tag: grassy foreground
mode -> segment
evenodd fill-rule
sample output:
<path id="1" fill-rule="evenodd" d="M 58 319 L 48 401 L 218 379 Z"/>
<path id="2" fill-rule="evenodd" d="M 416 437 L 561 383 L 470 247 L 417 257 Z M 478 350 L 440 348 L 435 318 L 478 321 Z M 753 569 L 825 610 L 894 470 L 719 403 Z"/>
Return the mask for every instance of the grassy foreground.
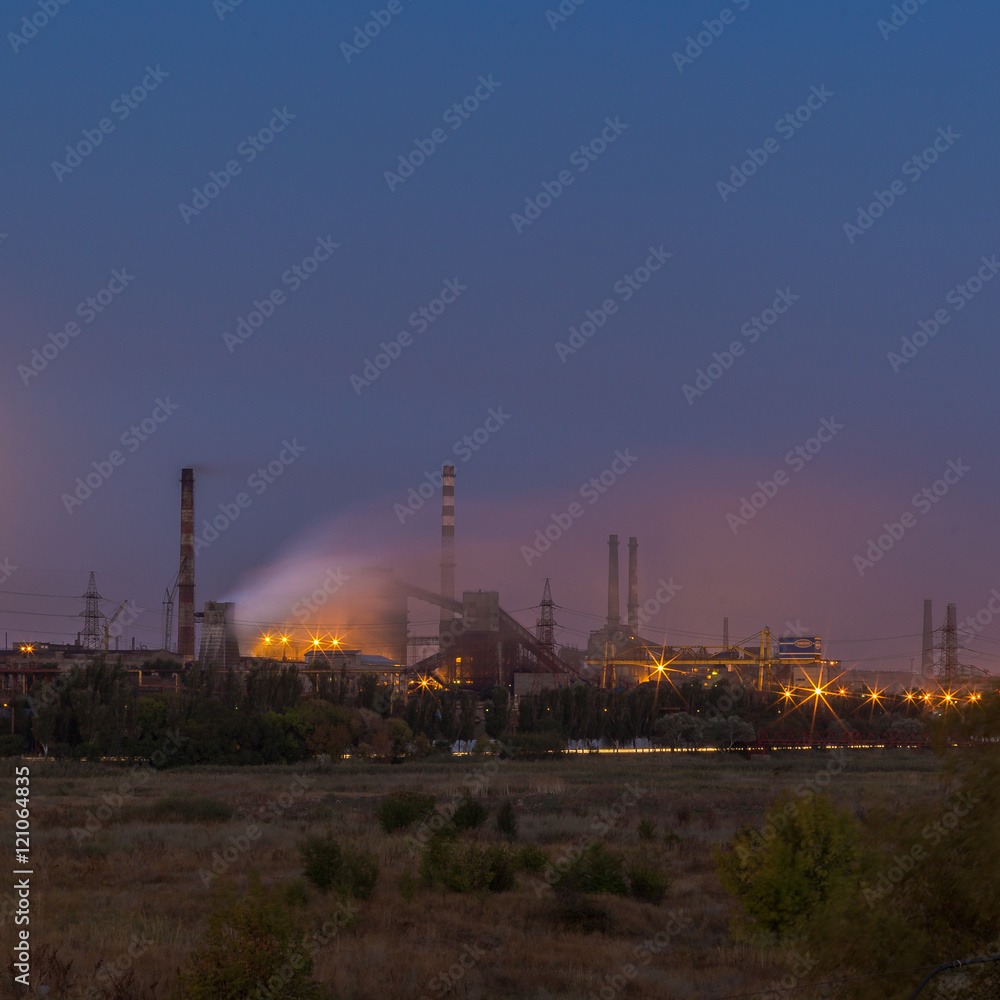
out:
<path id="1" fill-rule="evenodd" d="M 303 873 L 299 847 L 305 837 L 330 831 L 344 842 L 377 851 L 381 875 L 370 899 L 351 902 L 345 924 L 343 903 L 309 889 L 305 910 L 315 927 L 331 921 L 337 928 L 315 952 L 313 974 L 337 999 L 376 1000 L 447 996 L 467 998 L 716 997 L 765 990 L 781 978 L 795 960 L 730 940 L 731 904 L 715 874 L 711 850 L 745 823 L 762 824 L 765 807 L 779 792 L 813 785 L 856 811 L 878 803 L 904 806 L 934 792 L 939 760 L 916 750 L 788 753 L 749 759 L 715 753 L 577 756 L 547 761 L 509 761 L 472 757 L 408 762 L 402 766 L 346 761 L 328 765 L 150 770 L 123 786 L 130 770 L 91 763 L 31 761 L 32 992 L 13 992 L 7 964 L 17 932 L 8 907 L 2 909 L 0 984 L 2 995 L 131 999 L 168 996 L 188 953 L 203 941 L 215 894 L 224 883 L 244 891 L 253 870 L 266 885 L 289 883 Z M 586 842 L 601 841 L 614 850 L 660 859 L 670 874 L 671 886 L 661 904 L 602 895 L 569 906 L 536 875 L 521 874 L 515 891 L 483 896 L 448 893 L 420 884 L 412 839 L 418 828 L 385 835 L 376 820 L 380 797 L 400 789 L 430 793 L 444 806 L 471 788 L 492 813 L 489 823 L 467 837 L 499 840 L 491 820 L 504 797 L 512 799 L 519 826 L 517 844 L 536 844 L 557 860 Z M 0 761 L 6 869 L 12 868 L 14 761 Z M 0 882 L 0 901 L 11 890 Z"/>

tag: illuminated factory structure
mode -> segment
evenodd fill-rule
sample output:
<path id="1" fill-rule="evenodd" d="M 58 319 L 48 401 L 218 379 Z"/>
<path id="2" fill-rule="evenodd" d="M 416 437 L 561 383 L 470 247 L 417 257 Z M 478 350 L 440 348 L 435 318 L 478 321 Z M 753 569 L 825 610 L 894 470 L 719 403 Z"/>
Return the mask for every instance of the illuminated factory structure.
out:
<path id="1" fill-rule="evenodd" d="M 186 669 L 244 670 L 261 661 L 294 664 L 302 677 L 304 693 L 317 692 L 324 681 L 337 681 L 355 693 L 363 677 L 374 675 L 381 686 L 400 696 L 418 686 L 455 686 L 486 695 L 499 685 L 512 689 L 515 695 L 580 683 L 625 690 L 645 683 L 730 682 L 747 690 L 824 692 L 834 684 L 870 683 L 873 675 L 842 671 L 840 661 L 823 659 L 819 636 L 773 636 L 766 626 L 749 640 L 731 644 L 725 618 L 720 646 L 669 645 L 642 635 L 642 629 L 673 595 L 673 583 L 660 579 L 656 592 L 643 602 L 639 590 L 639 539 L 628 537 L 626 617 L 621 616 L 618 535 L 608 539 L 607 608 L 605 623 L 590 633 L 585 649 L 557 648 L 551 586 L 546 579 L 534 632 L 503 608 L 496 590 L 467 590 L 456 596 L 455 467 L 447 464 L 442 469 L 440 588 L 434 591 L 408 583 L 388 568 L 352 569 L 351 586 L 366 592 L 366 625 L 338 621 L 335 609 L 326 611 L 331 623 L 309 628 L 307 640 L 300 625 L 261 631 L 248 649 L 241 652 L 234 604 L 208 601 L 195 612 L 195 505 L 193 468 L 181 473 L 180 557 L 175 585 L 165 594 L 162 648 L 121 650 L 112 625 L 126 603 L 110 619 L 100 614 L 94 576 L 85 595 L 84 627 L 75 644 L 63 646 L 41 642 L 21 642 L 1 655 L 0 672 L 7 688 L 27 685 L 32 672 L 59 672 L 106 652 L 115 656 L 139 684 L 176 690 Z M 925 601 L 921 672 L 884 677 L 883 689 L 906 691 L 918 687 L 945 692 L 953 682 L 971 687 L 983 682 L 986 673 L 959 664 L 955 605 L 948 606 L 941 646 L 934 646 L 930 601 Z M 432 607 L 437 634 L 410 634 L 410 601 Z M 175 643 L 172 627 L 175 596 L 179 600 Z M 196 657 L 196 627 L 202 629 Z M 943 653 L 935 663 L 935 648 Z"/>

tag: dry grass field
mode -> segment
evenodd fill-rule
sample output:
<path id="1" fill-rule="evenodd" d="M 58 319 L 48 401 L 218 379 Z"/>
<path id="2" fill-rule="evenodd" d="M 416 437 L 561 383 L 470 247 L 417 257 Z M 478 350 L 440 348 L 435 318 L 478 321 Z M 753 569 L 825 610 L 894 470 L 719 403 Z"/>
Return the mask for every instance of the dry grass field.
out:
<path id="1" fill-rule="evenodd" d="M 381 875 L 371 898 L 351 903 L 352 917 L 316 951 L 313 974 L 337 1000 L 417 1000 L 421 997 L 492 998 L 715 998 L 764 990 L 788 970 L 781 956 L 732 941 L 728 930 L 732 906 L 714 874 L 712 846 L 730 837 L 743 822 L 760 823 L 772 797 L 818 777 L 837 801 L 860 811 L 873 804 L 908 803 L 934 790 L 939 761 L 929 753 L 902 751 L 848 751 L 839 763 L 830 752 L 787 753 L 749 759 L 715 753 L 577 756 L 548 761 L 500 761 L 483 758 L 428 759 L 397 766 L 349 761 L 323 766 L 146 770 L 147 779 L 121 795 L 126 769 L 89 763 L 32 761 L 32 997 L 167 997 L 189 952 L 203 940 L 217 885 L 226 883 L 243 892 L 255 870 L 265 885 L 291 882 L 303 873 L 298 847 L 306 836 L 326 833 L 377 852 Z M 672 883 L 659 906 L 626 897 L 598 896 L 592 903 L 605 914 L 598 930 L 573 921 L 538 876 L 521 874 L 515 891 L 481 896 L 444 892 L 421 885 L 407 832 L 383 834 L 375 815 L 381 796 L 408 789 L 433 794 L 441 805 L 460 795 L 472 782 L 492 818 L 467 838 L 499 839 L 491 820 L 504 797 L 512 799 L 519 824 L 517 844 L 535 843 L 557 859 L 582 842 L 600 840 L 619 852 L 663 859 Z M 317 929 L 336 914 L 337 899 L 310 889 L 304 913 Z M 4 844 L 12 841 L 13 761 L 1 761 Z M 184 809 L 184 798 L 218 800 L 234 811 L 222 822 L 204 808 Z M 15 928 L 6 910 L 0 934 L 4 956 L 12 952 Z M 653 839 L 638 835 L 641 819 L 654 825 Z M 6 968 L 0 975 L 5 994 L 14 995 Z M 224 875 L 208 881 L 213 865 Z"/>

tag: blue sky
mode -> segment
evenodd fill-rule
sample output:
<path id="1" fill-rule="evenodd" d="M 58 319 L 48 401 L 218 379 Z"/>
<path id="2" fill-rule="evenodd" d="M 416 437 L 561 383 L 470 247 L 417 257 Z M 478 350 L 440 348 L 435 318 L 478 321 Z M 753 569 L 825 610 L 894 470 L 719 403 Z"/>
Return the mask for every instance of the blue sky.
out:
<path id="1" fill-rule="evenodd" d="M 294 442 L 297 455 L 199 558 L 197 600 L 239 596 L 238 618 L 269 620 L 308 589 L 319 564 L 381 564 L 433 585 L 437 563 L 436 498 L 401 523 L 394 506 L 445 460 L 457 463 L 458 586 L 499 590 L 505 607 L 530 608 L 548 575 L 571 643 L 602 614 L 607 534 L 640 536 L 643 596 L 671 577 L 683 588 L 657 616 L 656 629 L 714 636 L 728 614 L 734 636 L 795 621 L 832 641 L 915 634 L 925 596 L 975 615 L 999 583 L 988 555 L 995 548 L 997 315 L 1000 285 L 976 276 L 997 253 L 996 6 L 969 1 L 894 5 L 736 2 L 669 5 L 588 0 L 557 22 L 545 2 L 384 4 L 175 3 L 166 8 L 71 2 L 58 8 L 18 1 L 4 13 L 5 181 L 0 268 L 3 301 L 4 557 L 18 568 L 3 585 L 4 628 L 20 636 L 76 631 L 69 618 L 26 617 L 24 610 L 75 614 L 78 604 L 17 594 L 81 594 L 91 568 L 109 602 L 130 597 L 147 610 L 133 628 L 139 642 L 157 645 L 161 593 L 176 574 L 178 470 L 196 466 L 199 526 Z M 638 460 L 537 560 L 521 550 L 625 449 Z M 920 640 L 830 646 L 833 653 L 907 668 Z M 745 525 L 726 520 L 780 469 L 789 477 Z M 908 511 L 915 521 L 870 568 L 855 560 Z M 77 506 L 63 497 L 118 450 L 124 460 Z M 466 461 L 454 446 L 485 424 L 491 408 L 511 414 Z M 945 474 L 950 461 L 970 466 L 924 513 L 913 498 Z M 610 299 L 617 309 L 571 354 L 556 348 Z M 237 346 L 224 337 L 276 290 L 283 299 Z M 368 386 L 350 380 L 400 335 L 409 341 Z M 785 462 L 826 420 L 843 426 L 805 463 Z M 449 283 L 463 289 L 424 329 L 409 320 Z M 742 333 L 784 290 L 797 298 L 762 334 Z M 323 241 L 337 244 L 298 287 L 283 279 Z M 625 299 L 621 282 L 645 264 L 653 248 L 671 256 Z M 344 53 L 375 8 L 387 22 L 363 50 Z M 906 359 L 900 348 L 941 309 L 948 318 Z M 967 658 L 989 666 L 1000 630 L 987 627 Z M 881 193 L 889 206 L 860 233 L 844 231 Z M 432 151 L 400 183 L 385 176 L 421 146 Z M 112 283 L 109 303 L 87 323 L 77 307 Z M 156 429 L 130 453 L 121 438 L 147 418 Z M 77 164 L 71 150 L 96 131 L 103 137 Z M 51 359 L 25 374 L 47 343 Z M 177 407 L 156 423 L 157 400 Z"/>

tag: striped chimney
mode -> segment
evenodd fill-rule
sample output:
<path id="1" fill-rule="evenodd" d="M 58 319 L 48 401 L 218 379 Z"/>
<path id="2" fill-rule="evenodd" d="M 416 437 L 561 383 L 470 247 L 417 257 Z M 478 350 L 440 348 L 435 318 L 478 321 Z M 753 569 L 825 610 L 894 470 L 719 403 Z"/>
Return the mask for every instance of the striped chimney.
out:
<path id="1" fill-rule="evenodd" d="M 454 500 L 455 466 L 445 464 L 442 469 L 442 513 L 441 536 L 441 577 L 440 592 L 444 597 L 455 599 L 455 537 Z M 449 631 L 455 614 L 449 609 L 442 608 L 440 618 L 440 633 L 442 640 Z"/>
<path id="2" fill-rule="evenodd" d="M 194 485 L 193 468 L 182 469 L 181 488 L 181 524 L 180 561 L 178 581 L 178 653 L 184 662 L 193 661 L 195 657 L 194 611 L 194 584 L 195 580 L 194 561 Z"/>

